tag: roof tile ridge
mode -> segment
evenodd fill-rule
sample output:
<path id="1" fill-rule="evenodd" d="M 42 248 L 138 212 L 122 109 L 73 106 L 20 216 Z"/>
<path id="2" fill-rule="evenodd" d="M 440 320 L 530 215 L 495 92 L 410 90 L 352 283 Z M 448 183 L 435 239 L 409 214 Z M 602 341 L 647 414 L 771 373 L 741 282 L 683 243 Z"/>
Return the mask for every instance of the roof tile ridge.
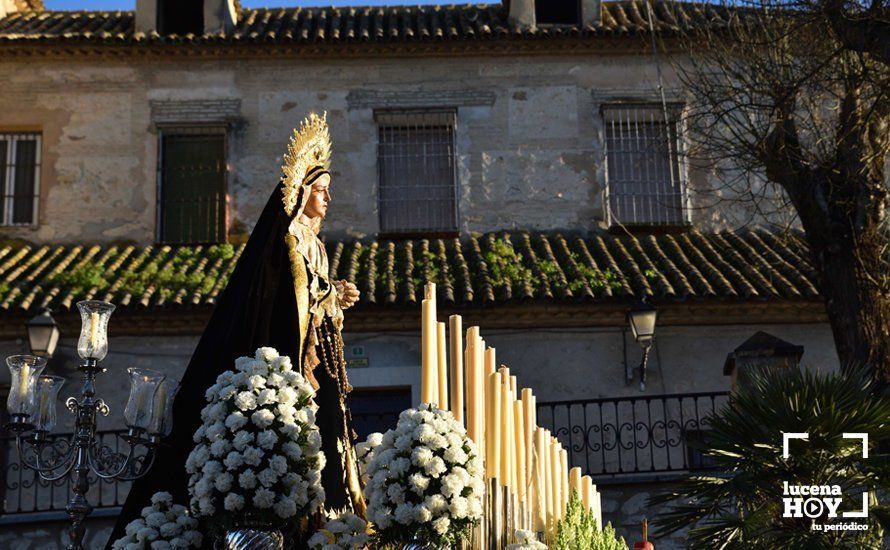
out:
<path id="1" fill-rule="evenodd" d="M 43 290 L 43 284 L 47 278 L 44 277 L 36 281 L 37 275 L 42 275 L 44 270 L 48 269 L 51 264 L 66 250 L 64 246 L 59 245 L 55 247 L 55 251 L 42 264 L 31 273 L 35 280 L 35 284 L 31 286 L 29 293 L 23 297 L 19 304 L 20 310 L 27 311 Z"/>
<path id="2" fill-rule="evenodd" d="M 152 262 L 157 264 L 158 268 L 157 272 L 165 271 L 167 267 L 171 266 L 175 256 L 172 252 L 174 246 L 167 244 L 160 246 Z M 146 287 L 142 295 L 139 300 L 140 305 L 147 308 L 151 305 L 151 298 L 160 290 L 165 289 L 159 286 L 157 280 L 152 280 Z M 155 301 L 155 305 L 162 305 L 167 300 L 162 296 Z"/>
<path id="3" fill-rule="evenodd" d="M 138 268 L 144 263 L 146 259 L 150 257 L 153 251 L 153 246 L 149 245 L 142 248 L 138 255 L 133 257 L 132 253 L 127 256 L 131 258 L 126 266 L 125 271 L 132 271 Z M 103 301 L 114 302 L 116 294 L 124 284 L 124 278 L 118 277 L 111 285 L 105 294 Z M 129 291 L 122 297 L 121 304 L 124 305 L 129 302 Z M 117 270 L 121 268 L 122 264 L 117 266 Z M 126 257 L 125 259 L 121 261 L 126 261 Z"/>
<path id="4" fill-rule="evenodd" d="M 440 271 L 440 286 L 444 293 L 444 297 L 446 302 L 451 304 L 455 303 L 455 290 L 448 259 L 448 252 L 447 247 L 443 239 L 436 239 L 436 243 L 438 250 L 436 256 L 440 264 L 439 273 Z"/>
<path id="5" fill-rule="evenodd" d="M 556 251 L 564 257 L 564 261 L 571 271 L 573 279 L 581 282 L 581 293 L 588 298 L 594 298 L 594 293 L 587 279 L 582 273 L 581 269 L 576 261 L 574 257 L 576 253 L 572 251 L 566 238 L 561 233 L 557 233 L 555 237 L 555 241 L 557 245 Z"/>
<path id="6" fill-rule="evenodd" d="M 219 274 L 215 283 L 206 296 L 204 302 L 208 304 L 212 304 L 216 302 L 216 298 L 226 286 L 231 275 L 241 256 L 246 248 L 246 243 L 243 243 L 236 247 L 235 246 L 233 255 L 229 259 L 218 258 L 222 261 L 219 268 Z"/>
<path id="7" fill-rule="evenodd" d="M 488 267 L 484 259 L 478 237 L 472 234 L 468 242 L 474 260 L 477 266 L 477 277 L 479 280 L 478 287 L 481 294 L 479 301 L 484 303 L 494 301 L 495 298 L 489 272 Z"/>
<path id="8" fill-rule="evenodd" d="M 375 239 L 367 246 L 368 251 L 366 257 L 367 268 L 363 271 L 366 275 L 366 279 L 364 283 L 363 302 L 377 304 L 376 293 L 377 261 L 379 242 Z M 356 286 L 359 287 L 359 281 L 355 281 Z"/>
<path id="9" fill-rule="evenodd" d="M 398 295 L 396 285 L 397 277 L 395 271 L 395 267 L 396 249 L 395 242 L 387 239 L 386 243 L 385 267 L 384 271 L 385 291 L 383 303 L 390 304 L 397 302 Z"/>
<path id="10" fill-rule="evenodd" d="M 560 298 L 571 298 L 575 296 L 569 287 L 568 279 L 558 260 L 554 254 L 547 234 L 542 232 L 537 235 L 544 257 L 554 265 L 559 285 Z"/>
<path id="11" fill-rule="evenodd" d="M 590 239 L 590 244 L 595 245 L 593 250 L 594 258 L 598 255 L 608 267 L 606 269 L 612 272 L 618 279 L 624 295 L 630 296 L 634 296 L 635 292 L 630 283 L 627 276 L 619 266 L 610 250 L 602 233 L 598 233 Z"/>
<path id="12" fill-rule="evenodd" d="M 414 271 L 415 267 L 414 256 L 414 242 L 411 240 L 405 240 L 402 248 L 404 259 L 404 277 L 405 297 L 404 301 L 407 303 L 418 303 L 417 292 L 414 282 Z"/>
<path id="13" fill-rule="evenodd" d="M 500 291 L 501 297 L 505 300 L 513 299 L 512 282 L 505 272 L 502 270 L 500 281 L 495 281 L 491 279 L 493 287 L 500 287 Z M 513 245 L 509 233 L 503 232 L 499 239 L 493 231 L 485 235 L 485 241 L 488 251 L 494 251 L 497 241 L 500 241 L 513 250 Z"/>
<path id="14" fill-rule="evenodd" d="M 653 265 L 653 268 L 656 274 L 664 277 L 674 289 L 675 296 L 683 298 L 696 295 L 696 290 L 684 273 L 663 250 L 658 238 L 654 235 L 650 234 L 641 239 L 638 239 L 639 247 Z"/>
<path id="15" fill-rule="evenodd" d="M 462 301 L 468 303 L 473 301 L 474 297 L 474 291 L 469 268 L 463 252 L 463 248 L 464 244 L 458 236 L 453 239 L 454 245 L 454 252 L 455 264 L 460 272 L 461 279 L 463 287 Z"/>
<path id="16" fill-rule="evenodd" d="M 758 271 L 760 275 L 778 289 L 786 297 L 800 297 L 804 295 L 797 286 L 788 279 L 782 271 L 781 264 L 786 263 L 780 256 L 772 256 L 771 260 L 766 258 L 750 240 L 744 239 L 738 232 L 728 232 L 724 238 L 728 242 L 732 244 L 745 258 L 751 264 L 757 263 L 760 267 L 768 269 L 769 277 Z M 762 250 L 769 252 L 769 248 L 763 246 Z"/>
<path id="17" fill-rule="evenodd" d="M 98 244 L 92 244 L 86 249 L 83 255 L 72 268 L 75 270 L 80 269 L 88 265 L 95 256 L 100 252 L 101 248 Z M 60 305 L 66 310 L 70 310 L 72 302 L 78 297 L 78 291 L 83 291 L 82 287 L 73 286 L 68 288 L 66 294 L 60 297 Z"/>
<path id="18" fill-rule="evenodd" d="M 731 238 L 750 249 L 750 254 L 754 256 L 774 274 L 779 284 L 785 288 L 786 295 L 793 297 L 800 297 L 806 295 L 812 296 L 815 288 L 801 273 L 792 266 L 774 249 L 770 247 L 758 236 L 754 230 L 749 230 L 742 233 L 732 233 Z"/>
<path id="19" fill-rule="evenodd" d="M 597 278 L 605 284 L 602 285 L 603 293 L 607 296 L 612 296 L 612 291 L 611 286 L 607 280 L 604 271 L 599 266 L 595 259 L 592 255 L 584 239 L 580 236 L 575 236 L 575 244 L 580 253 L 581 258 L 588 269 L 592 270 Z M 596 292 L 588 285 L 592 293 L 592 297 L 596 298 Z"/>
<path id="20" fill-rule="evenodd" d="M 692 294 L 699 297 L 705 296 L 710 297 L 717 296 L 717 293 L 707 278 L 693 262 L 680 246 L 674 235 L 666 234 L 663 238 L 663 243 L 660 248 L 669 248 L 661 251 L 666 255 L 671 254 L 672 262 L 675 266 L 679 261 L 680 265 L 678 268 L 683 273 L 687 273 L 691 275 L 692 279 L 688 276 L 684 276 L 693 289 Z"/>
<path id="21" fill-rule="evenodd" d="M 712 238 L 721 245 L 722 250 L 730 262 L 734 263 L 738 269 L 746 275 L 752 283 L 760 287 L 765 293 L 775 295 L 783 295 L 782 288 L 789 290 L 791 285 L 782 278 L 775 280 L 764 275 L 759 268 L 765 265 L 769 270 L 769 265 L 750 250 L 745 255 L 737 248 L 738 244 L 748 247 L 746 243 L 731 243 L 732 232 L 721 231 L 713 233 Z M 754 258 L 760 265 L 755 265 L 747 256 Z"/>
<path id="22" fill-rule="evenodd" d="M 546 298 L 553 298 L 554 296 L 548 277 L 542 270 L 532 244 L 530 235 L 528 231 L 522 231 L 520 234 L 520 250 L 528 255 L 532 271 L 539 282 L 539 291 Z"/>
<path id="23" fill-rule="evenodd" d="M 762 297 L 762 293 L 757 288 L 750 280 L 733 265 L 723 258 L 722 251 L 718 251 L 711 239 L 707 238 L 704 234 L 697 231 L 693 231 L 688 234 L 689 240 L 702 255 L 710 262 L 715 265 L 717 270 L 730 284 L 736 291 L 738 295 L 745 298 L 754 297 Z M 709 233 L 710 238 L 714 238 L 715 233 Z M 732 275 L 732 279 L 728 278 Z"/>
<path id="24" fill-rule="evenodd" d="M 633 294 L 641 298 L 648 296 L 656 296 L 655 292 L 652 287 L 646 279 L 642 270 L 632 255 L 624 245 L 620 236 L 614 236 L 605 243 L 612 246 L 615 253 L 618 264 L 629 280 L 636 283 Z M 634 242 L 636 238 L 632 238 Z"/>

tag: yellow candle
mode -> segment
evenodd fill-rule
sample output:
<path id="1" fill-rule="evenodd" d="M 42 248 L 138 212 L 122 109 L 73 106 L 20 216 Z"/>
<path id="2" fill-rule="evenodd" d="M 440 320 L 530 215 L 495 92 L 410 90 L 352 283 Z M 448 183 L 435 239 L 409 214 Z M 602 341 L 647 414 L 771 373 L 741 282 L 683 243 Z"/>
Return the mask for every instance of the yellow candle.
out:
<path id="1" fill-rule="evenodd" d="M 582 501 L 585 509 L 592 510 L 593 504 L 593 486 L 591 478 L 588 476 L 582 476 Z"/>
<path id="2" fill-rule="evenodd" d="M 49 391 L 41 391 L 39 395 L 40 395 L 39 411 L 39 417 L 43 423 L 48 422 L 48 413 L 50 402 L 49 396 L 51 392 Z M 44 383 L 51 387 L 51 382 L 48 380 Z M 39 378 L 38 381 L 38 390 L 41 383 Z"/>
<path id="3" fill-rule="evenodd" d="M 495 348 L 486 348 L 488 349 L 482 348 L 485 349 L 484 360 L 485 370 L 486 376 L 490 376 L 490 374 L 496 372 L 496 352 Z"/>
<path id="4" fill-rule="evenodd" d="M 532 456 L 532 468 L 534 480 L 534 500 L 533 509 L 535 521 L 535 532 L 544 532 L 548 523 L 547 516 L 547 499 L 545 475 L 546 471 L 546 455 L 545 432 L 543 428 L 534 428 L 534 452 Z"/>
<path id="5" fill-rule="evenodd" d="M 514 412 L 513 416 L 514 426 L 514 436 L 516 472 L 516 482 L 517 486 L 516 491 L 520 499 L 524 502 L 528 502 L 528 482 L 526 466 L 526 439 L 527 431 L 524 424 L 523 403 L 521 400 L 513 400 Z"/>
<path id="6" fill-rule="evenodd" d="M 509 378 L 510 382 L 510 388 L 513 393 L 513 394 L 518 396 L 517 385 L 517 376 L 513 375 L 512 374 Z"/>
<path id="7" fill-rule="evenodd" d="M 501 406 L 500 377 L 498 373 L 492 373 L 487 380 L 487 390 L 486 394 L 487 404 L 486 441 L 486 473 L 488 478 L 498 478 L 502 484 L 505 481 L 501 477 L 501 433 L 502 429 L 501 422 Z"/>
<path id="8" fill-rule="evenodd" d="M 522 411 L 524 430 L 524 440 L 525 457 L 524 461 L 526 469 L 526 482 L 532 492 L 534 487 L 534 482 L 532 478 L 532 455 L 534 451 L 534 444 L 535 422 L 533 407 L 533 397 L 530 389 L 524 388 L 521 393 L 522 397 L 520 401 L 522 407 Z"/>
<path id="9" fill-rule="evenodd" d="M 601 494 L 597 491 L 595 485 L 593 487 L 593 515 L 597 522 L 597 525 L 602 526 L 602 524 Z"/>
<path id="10" fill-rule="evenodd" d="M 565 511 L 569 500 L 570 494 L 569 475 L 567 455 L 567 451 L 560 444 L 559 448 L 560 464 L 561 491 L 563 516 L 565 516 Z"/>
<path id="11" fill-rule="evenodd" d="M 484 389 L 482 374 L 483 366 L 477 362 L 476 348 L 478 337 L 479 327 L 468 327 L 467 333 L 466 364 L 467 396 L 467 424 L 468 436 L 476 443 L 481 454 L 485 452 L 483 436 L 484 430 L 484 417 L 485 411 L 483 399 Z"/>
<path id="12" fill-rule="evenodd" d="M 451 365 L 450 363 L 450 407 L 455 419 L 463 425 L 465 424 L 464 417 L 464 370 L 463 360 L 462 323 L 461 315 L 453 315 L 449 317 Z"/>
<path id="13" fill-rule="evenodd" d="M 562 505 L 562 480 L 560 470 L 560 460 L 559 445 L 555 438 L 551 436 L 550 449 L 551 471 L 551 481 L 553 489 L 553 505 L 555 521 L 559 521 L 563 516 L 564 509 Z"/>
<path id="14" fill-rule="evenodd" d="M 508 386 L 504 382 L 504 378 L 502 373 L 497 373 L 500 375 L 499 382 L 501 415 L 500 446 L 500 476 L 501 484 L 508 487 L 513 488 L 511 468 L 511 452 L 510 441 L 512 438 L 511 424 L 512 408 Z"/>
<path id="15" fill-rule="evenodd" d="M 438 350 L 436 320 L 435 284 L 428 283 L 425 290 L 426 296 L 422 303 L 422 355 L 421 404 L 435 404 L 438 400 L 438 389 L 436 385 L 438 374 Z"/>
<path id="16" fill-rule="evenodd" d="M 583 500 L 583 488 L 581 479 L 582 477 L 581 467 L 572 467 L 569 473 L 569 482 L 570 488 L 572 493 L 576 494 L 579 499 Z"/>
<path id="17" fill-rule="evenodd" d="M 89 340 L 90 348 L 90 352 L 94 353 L 98 346 L 98 342 L 99 314 L 98 312 L 91 312 L 90 317 L 90 336 Z"/>
<path id="18" fill-rule="evenodd" d="M 487 442 L 486 427 L 487 420 L 488 394 L 488 373 L 485 372 L 484 365 L 484 352 L 485 346 L 484 341 L 479 334 L 477 330 L 474 346 L 474 359 L 476 366 L 476 374 L 478 382 L 477 387 L 479 388 L 477 407 L 479 411 L 481 421 L 480 426 L 480 437 L 483 442 Z M 487 451 L 487 445 L 479 447 L 484 449 L 483 452 Z"/>
<path id="19" fill-rule="evenodd" d="M 447 354 L 446 326 L 444 322 L 437 322 L 437 341 L 438 347 L 437 358 L 438 374 L 437 372 L 438 404 L 439 408 L 443 410 L 448 410 L 448 389 Z"/>
<path id="20" fill-rule="evenodd" d="M 20 371 L 19 389 L 19 393 L 21 401 L 20 408 L 20 412 L 24 412 L 26 410 L 29 393 L 30 367 L 28 364 L 23 364 Z"/>
<path id="21" fill-rule="evenodd" d="M 154 398 L 152 417 L 152 422 L 157 424 L 158 428 L 163 429 L 164 415 L 167 399 L 165 385 L 166 384 L 162 383 L 157 388 Z"/>

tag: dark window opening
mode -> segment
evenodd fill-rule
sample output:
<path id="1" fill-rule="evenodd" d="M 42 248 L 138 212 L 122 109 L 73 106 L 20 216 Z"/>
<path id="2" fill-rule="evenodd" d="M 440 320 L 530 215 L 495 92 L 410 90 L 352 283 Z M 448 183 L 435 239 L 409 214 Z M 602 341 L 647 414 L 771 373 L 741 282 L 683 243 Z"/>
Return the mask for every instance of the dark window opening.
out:
<path id="1" fill-rule="evenodd" d="M 203 0 L 159 0 L 157 16 L 158 30 L 160 35 L 175 34 L 179 35 L 192 34 L 199 35 L 204 33 Z"/>
<path id="2" fill-rule="evenodd" d="M 580 15 L 581 9 L 579 0 L 547 0 L 546 2 L 542 1 L 535 2 L 535 15 L 537 24 L 576 25 L 580 23 Z"/>
<path id="3" fill-rule="evenodd" d="M 40 134 L 0 134 L 0 225 L 33 225 L 36 221 L 40 163 Z"/>
<path id="4" fill-rule="evenodd" d="M 383 433 L 390 429 L 395 428 L 399 414 L 412 406 L 410 386 L 405 388 L 381 389 L 364 389 L 356 388 L 348 395 L 348 404 L 352 417 L 353 428 L 357 434 L 358 441 L 364 441 L 369 434 L 376 432 Z"/>
<path id="5" fill-rule="evenodd" d="M 225 134 L 218 130 L 207 129 L 208 133 L 184 134 L 163 132 L 161 139 L 159 234 L 160 241 L 167 243 L 209 243 L 224 242 L 226 235 L 226 145 Z"/>

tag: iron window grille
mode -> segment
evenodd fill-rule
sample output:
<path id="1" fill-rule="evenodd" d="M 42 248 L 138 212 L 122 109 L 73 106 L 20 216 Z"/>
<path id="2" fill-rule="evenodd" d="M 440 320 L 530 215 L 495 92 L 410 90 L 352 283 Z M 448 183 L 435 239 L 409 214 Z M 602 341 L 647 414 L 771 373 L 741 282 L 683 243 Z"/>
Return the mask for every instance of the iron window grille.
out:
<path id="1" fill-rule="evenodd" d="M 227 230 L 227 136 L 225 127 L 197 127 L 168 127 L 159 130 L 158 180 L 158 241 L 166 243 L 180 243 L 185 244 L 225 242 Z"/>
<path id="2" fill-rule="evenodd" d="M 682 106 L 677 104 L 668 105 L 666 125 L 665 112 L 661 104 L 623 104 L 603 106 L 602 113 L 605 126 L 606 193 L 607 217 L 610 226 L 682 226 L 690 223 L 687 190 L 687 173 L 683 155 L 682 127 L 680 117 Z"/>
<path id="3" fill-rule="evenodd" d="M 435 109 L 437 110 L 379 111 L 374 114 L 379 130 L 378 153 L 378 207 L 381 232 L 390 234 L 445 233 L 456 232 L 458 219 L 455 162 L 455 142 L 456 114 L 454 109 Z"/>
<path id="4" fill-rule="evenodd" d="M 0 134 L 0 191 L 2 191 L 2 203 L 0 203 L 0 226 L 19 226 L 36 225 L 38 208 L 41 158 L 41 135 L 33 133 Z"/>

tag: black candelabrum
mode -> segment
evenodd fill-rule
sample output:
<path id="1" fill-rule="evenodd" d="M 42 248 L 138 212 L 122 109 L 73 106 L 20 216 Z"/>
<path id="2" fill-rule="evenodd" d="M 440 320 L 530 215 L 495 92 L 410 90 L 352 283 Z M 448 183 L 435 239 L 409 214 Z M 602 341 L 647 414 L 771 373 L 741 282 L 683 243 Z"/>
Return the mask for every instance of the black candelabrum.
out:
<path id="1" fill-rule="evenodd" d="M 107 302 L 90 300 L 77 303 L 83 322 L 77 349 L 82 361 L 78 369 L 84 378 L 80 398 L 70 397 L 64 404 L 74 416 L 74 431 L 68 439 L 50 435 L 57 422 L 56 407 L 59 392 L 65 381 L 63 377 L 42 374 L 48 360 L 32 355 L 15 355 L 6 358 L 11 374 L 11 385 L 7 404 L 11 421 L 4 427 L 16 435 L 16 444 L 21 463 L 49 483 L 68 476 L 73 495 L 65 507 L 70 520 L 68 550 L 80 550 L 84 547 L 85 521 L 93 509 L 86 497 L 93 473 L 99 480 L 134 480 L 146 474 L 152 467 L 159 442 L 172 428 L 172 404 L 179 383 L 159 372 L 138 368 L 127 369 L 130 377 L 130 395 L 124 411 L 128 432 L 120 437 L 126 442 L 125 453 L 117 452 L 99 442 L 96 434 L 98 415 L 107 416 L 110 411 L 103 399 L 96 397 L 95 382 L 97 375 L 106 371 L 100 364 L 108 352 L 107 326 L 115 305 Z"/>

